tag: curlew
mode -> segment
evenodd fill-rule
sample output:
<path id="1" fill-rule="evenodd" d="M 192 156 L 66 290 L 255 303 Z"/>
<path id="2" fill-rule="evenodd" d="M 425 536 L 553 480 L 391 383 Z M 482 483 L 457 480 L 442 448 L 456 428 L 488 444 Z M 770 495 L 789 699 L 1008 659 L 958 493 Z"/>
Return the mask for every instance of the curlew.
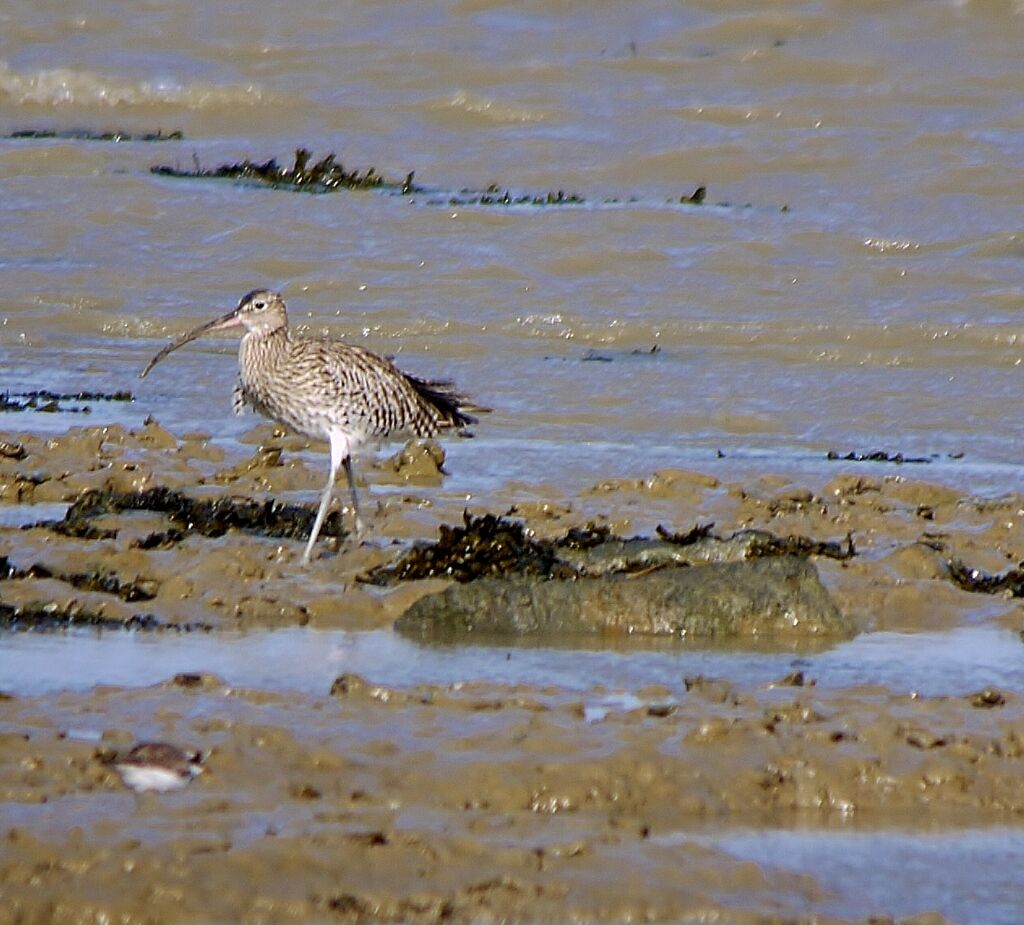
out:
<path id="1" fill-rule="evenodd" d="M 294 337 L 289 329 L 286 305 L 280 293 L 258 288 L 245 295 L 234 310 L 183 335 L 156 354 L 139 376 L 143 379 L 166 355 L 206 333 L 244 326 L 239 350 L 239 381 L 233 393 L 234 412 L 241 414 L 246 404 L 263 415 L 311 439 L 327 440 L 330 446 L 330 473 L 301 561 L 308 562 L 326 514 L 339 468 L 344 467 L 350 489 L 356 536 L 362 531 L 351 457 L 353 450 L 368 440 L 405 432 L 420 437 L 433 437 L 442 429 L 463 427 L 477 420 L 466 412 L 487 410 L 473 405 L 448 382 L 425 380 L 400 371 L 392 362 L 365 349 L 326 338 Z"/>

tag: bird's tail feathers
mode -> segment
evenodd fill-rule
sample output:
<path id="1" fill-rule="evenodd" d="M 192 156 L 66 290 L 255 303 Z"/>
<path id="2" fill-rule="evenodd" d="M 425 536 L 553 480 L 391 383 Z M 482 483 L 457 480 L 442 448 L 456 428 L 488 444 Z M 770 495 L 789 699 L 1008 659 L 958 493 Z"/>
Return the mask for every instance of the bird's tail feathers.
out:
<path id="1" fill-rule="evenodd" d="M 445 380 L 426 380 L 405 373 L 407 379 L 422 399 L 439 413 L 438 426 L 443 427 L 461 428 L 477 422 L 477 418 L 471 413 L 486 413 L 492 409 L 475 404 L 463 394 L 457 390 L 452 382 Z"/>

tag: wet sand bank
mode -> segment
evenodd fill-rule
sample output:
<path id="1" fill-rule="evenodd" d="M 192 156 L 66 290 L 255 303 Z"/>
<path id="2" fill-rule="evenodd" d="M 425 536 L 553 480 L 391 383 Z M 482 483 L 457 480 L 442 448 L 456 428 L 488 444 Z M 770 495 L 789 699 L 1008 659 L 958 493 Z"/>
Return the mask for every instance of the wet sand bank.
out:
<path id="1" fill-rule="evenodd" d="M 300 569 L 296 550 L 312 510 L 310 496 L 321 489 L 325 457 L 303 441 L 260 424 L 248 435 L 252 455 L 228 453 L 205 434 L 177 436 L 151 421 L 135 431 L 118 426 L 74 428 L 58 438 L 7 434 L 0 457 L 0 497 L 5 511 L 1 550 L 11 570 L 2 586 L 4 602 L 20 605 L 43 600 L 84 609 L 115 621 L 150 613 L 163 623 L 220 630 L 298 626 L 349 629 L 387 627 L 419 596 L 446 586 L 429 580 L 379 588 L 363 579 L 375 569 L 397 560 L 412 540 L 431 540 L 440 525 L 461 523 L 467 512 L 507 514 L 540 540 L 563 536 L 572 529 L 606 529 L 623 536 L 634 535 L 636 524 L 663 524 L 668 532 L 711 523 L 719 536 L 752 529 L 855 548 L 852 558 L 811 557 L 840 610 L 861 630 L 923 631 L 989 622 L 1013 628 L 1021 626 L 1013 581 L 999 593 L 965 593 L 963 577 L 1008 574 L 1024 559 L 1024 495 L 976 498 L 947 487 L 914 479 L 905 467 L 864 464 L 849 472 L 839 463 L 833 476 L 820 484 L 800 485 L 770 473 L 746 483 L 726 483 L 709 473 L 661 469 L 644 478 L 602 480 L 577 497 L 552 496 L 524 502 L 518 483 L 475 498 L 446 492 L 435 457 L 407 448 L 383 457 L 361 483 L 372 482 L 371 539 L 358 545 L 348 542 L 342 511 L 331 512 L 318 560 Z M 175 515 L 173 505 L 94 512 L 69 527 L 52 516 L 54 503 L 71 504 L 89 489 L 121 492 L 180 491 L 191 506 Z M 251 525 L 238 530 L 240 507 L 252 510 Z M 201 503 L 214 511 L 209 523 L 198 522 Z M 276 519 L 270 529 L 261 520 L 272 507 Z M 99 576 L 103 582 L 68 581 L 75 576 Z"/>
<path id="2" fill-rule="evenodd" d="M 888 684 L 829 679 L 828 644 L 787 641 L 777 671 L 688 672 L 663 642 L 653 646 L 646 680 L 643 649 L 632 650 L 625 687 L 571 665 L 573 642 L 558 639 L 568 658 L 528 683 L 479 680 L 487 669 L 447 681 L 427 681 L 366 662 L 364 670 L 310 664 L 311 680 L 252 685 L 171 669 L 122 687 L 49 684 L 46 694 L 9 689 L 0 704 L 0 791 L 7 807 L 0 864 L 5 921 L 454 921 L 671 921 L 712 915 L 729 922 L 841 921 L 920 912 L 915 921 L 955 921 L 956 907 L 926 893 L 896 906 L 859 900 L 854 880 L 819 882 L 812 868 L 728 848 L 728 832 L 807 830 L 821 833 L 943 831 L 954 856 L 959 832 L 1015 827 L 1023 815 L 1024 702 L 1016 691 L 987 684 L 983 664 L 923 694 L 890 671 Z M 580 496 L 514 503 L 515 486 L 469 502 L 446 491 L 442 477 L 396 454 L 368 472 L 372 542 L 347 545 L 342 522 L 309 568 L 298 568 L 302 541 L 236 530 L 208 535 L 153 511 L 124 510 L 92 517 L 77 537 L 49 525 L 0 527 L 0 549 L 10 576 L 0 582 L 0 603 L 16 610 L 33 604 L 122 622 L 148 614 L 177 636 L 192 627 L 197 647 L 239 631 L 331 629 L 387 641 L 393 621 L 418 597 L 447 585 L 439 579 L 380 587 L 358 579 L 475 508 L 520 519 L 540 538 L 598 523 L 626 536 L 635 520 L 656 518 L 673 531 L 712 521 L 722 533 L 748 528 L 853 543 L 853 558 L 811 557 L 834 600 L 869 642 L 892 629 L 956 647 L 957 632 L 1002 632 L 997 645 L 1019 645 L 1020 606 L 1010 594 L 970 594 L 950 580 L 951 559 L 998 574 L 1024 559 L 1023 498 L 979 499 L 904 477 L 905 470 L 837 471 L 824 485 L 799 486 L 769 475 L 748 484 L 725 484 L 709 472 L 661 471 L 637 480 L 606 480 Z M 138 430 L 81 428 L 54 439 L 5 433 L 0 488 L 13 522 L 33 524 L 32 505 L 71 504 L 87 489 L 176 489 L 195 499 L 240 498 L 310 506 L 322 480 L 322 456 L 264 426 L 252 434 L 251 455 L 236 457 L 202 435 L 178 437 L 153 422 Z M 202 750 L 205 772 L 180 793 L 132 795 L 106 761 L 114 753 L 148 738 Z M 401 658 L 429 665 L 432 651 L 404 641 Z M 103 636 L 81 646 L 89 658 L 103 657 Z M 494 656 L 517 664 L 519 650 L 498 648 Z"/>
<path id="3" fill-rule="evenodd" d="M 710 679 L 693 679 L 688 697 L 668 708 L 650 689 L 642 706 L 588 715 L 581 702 L 556 704 L 543 689 L 481 684 L 394 689 L 347 675 L 322 696 L 233 689 L 207 675 L 139 690 L 111 689 L 0 702 L 4 733 L 2 789 L 12 812 L 6 823 L 0 875 L 10 921 L 91 921 L 101 915 L 133 921 L 454 921 L 677 920 L 716 914 L 738 922 L 791 921 L 830 897 L 813 877 L 788 871 L 785 859 L 754 865 L 684 837 L 744 828 L 837 827 L 859 832 L 910 825 L 954 833 L 965 827 L 1006 826 L 1024 812 L 1019 776 L 1024 726 L 1020 697 L 990 693 L 954 698 L 920 698 L 873 688 L 823 692 L 789 685 L 744 687 Z M 109 750 L 130 745 L 142 733 L 207 749 L 205 773 L 182 794 L 132 796 L 101 759 Z"/>

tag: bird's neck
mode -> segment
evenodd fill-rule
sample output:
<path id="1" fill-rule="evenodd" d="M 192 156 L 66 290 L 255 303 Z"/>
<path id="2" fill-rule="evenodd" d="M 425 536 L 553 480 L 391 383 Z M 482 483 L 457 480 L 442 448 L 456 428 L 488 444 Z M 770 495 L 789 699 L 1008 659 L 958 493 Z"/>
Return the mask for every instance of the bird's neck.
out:
<path id="1" fill-rule="evenodd" d="M 289 330 L 286 325 L 269 332 L 260 332 L 248 331 L 242 337 L 239 349 L 239 362 L 241 375 L 244 382 L 256 381 L 262 375 L 270 372 L 286 359 L 291 338 Z"/>

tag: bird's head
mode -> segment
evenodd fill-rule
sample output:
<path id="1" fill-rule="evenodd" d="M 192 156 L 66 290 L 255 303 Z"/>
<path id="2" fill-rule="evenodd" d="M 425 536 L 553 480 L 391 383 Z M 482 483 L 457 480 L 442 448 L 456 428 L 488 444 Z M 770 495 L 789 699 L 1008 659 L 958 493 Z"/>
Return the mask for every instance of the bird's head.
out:
<path id="1" fill-rule="evenodd" d="M 153 367 L 171 352 L 207 333 L 243 326 L 249 335 L 266 336 L 287 328 L 288 320 L 284 301 L 280 293 L 264 289 L 257 289 L 246 294 L 232 311 L 221 317 L 208 322 L 190 331 L 162 349 L 147 365 L 139 376 L 144 379 Z"/>
<path id="2" fill-rule="evenodd" d="M 285 303 L 280 293 L 264 289 L 258 289 L 249 292 L 240 300 L 235 310 L 217 322 L 209 330 L 221 330 L 241 325 L 249 332 L 258 335 L 267 335 L 287 326 L 288 322 Z"/>

